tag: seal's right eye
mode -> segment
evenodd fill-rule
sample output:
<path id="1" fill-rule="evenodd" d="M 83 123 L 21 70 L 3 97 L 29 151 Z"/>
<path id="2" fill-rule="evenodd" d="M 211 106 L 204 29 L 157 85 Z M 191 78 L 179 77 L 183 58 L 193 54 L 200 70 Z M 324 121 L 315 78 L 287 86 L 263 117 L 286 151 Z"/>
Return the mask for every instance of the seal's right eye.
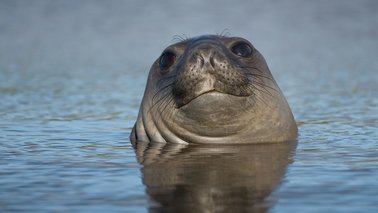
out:
<path id="1" fill-rule="evenodd" d="M 167 51 L 168 52 L 164 52 L 161 56 L 159 62 L 161 70 L 162 69 L 166 69 L 173 65 L 176 60 L 176 55 L 174 53 Z"/>

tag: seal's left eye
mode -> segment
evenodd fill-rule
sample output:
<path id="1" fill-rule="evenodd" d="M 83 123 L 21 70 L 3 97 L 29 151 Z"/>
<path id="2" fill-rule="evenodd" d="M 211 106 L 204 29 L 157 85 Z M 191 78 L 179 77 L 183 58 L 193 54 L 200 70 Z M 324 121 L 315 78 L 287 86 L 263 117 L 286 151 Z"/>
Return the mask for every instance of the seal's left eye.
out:
<path id="1" fill-rule="evenodd" d="M 162 69 L 166 69 L 173 65 L 173 63 L 174 63 L 176 59 L 176 55 L 174 53 L 170 52 L 165 52 L 161 55 L 159 63 L 161 68 Z"/>
<path id="2" fill-rule="evenodd" d="M 247 57 L 251 56 L 253 51 L 252 52 L 252 48 L 248 43 L 244 42 L 238 42 L 240 43 L 236 43 L 231 49 L 232 52 L 237 55 L 243 57 Z"/>

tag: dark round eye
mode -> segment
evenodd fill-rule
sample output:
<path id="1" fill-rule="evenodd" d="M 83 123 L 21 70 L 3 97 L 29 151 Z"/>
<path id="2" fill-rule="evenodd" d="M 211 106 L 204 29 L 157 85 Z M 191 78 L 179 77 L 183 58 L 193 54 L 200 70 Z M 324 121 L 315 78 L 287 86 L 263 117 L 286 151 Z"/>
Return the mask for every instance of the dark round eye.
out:
<path id="1" fill-rule="evenodd" d="M 238 56 L 244 57 L 248 57 L 252 55 L 252 48 L 248 43 L 244 42 L 238 42 L 240 43 L 236 43 L 231 49 L 232 52 Z"/>
<path id="2" fill-rule="evenodd" d="M 166 52 L 165 52 L 161 55 L 159 63 L 161 68 L 162 69 L 166 69 L 173 65 L 176 59 L 176 55 L 173 53 L 168 51 Z"/>

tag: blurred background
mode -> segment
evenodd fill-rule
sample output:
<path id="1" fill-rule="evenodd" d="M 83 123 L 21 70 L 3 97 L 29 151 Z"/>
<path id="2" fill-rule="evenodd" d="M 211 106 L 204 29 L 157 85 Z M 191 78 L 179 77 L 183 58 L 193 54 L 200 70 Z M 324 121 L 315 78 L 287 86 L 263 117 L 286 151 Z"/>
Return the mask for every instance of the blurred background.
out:
<path id="1" fill-rule="evenodd" d="M 2 71 L 13 65 L 22 65 L 38 69 L 53 64 L 57 67 L 71 65 L 106 66 L 110 65 L 123 67 L 124 72 L 141 72 L 135 67 L 140 66 L 146 69 L 165 47 L 171 43 L 174 35 L 184 35 L 188 37 L 206 34 L 219 34 L 225 30 L 232 35 L 245 37 L 250 40 L 261 50 L 277 72 L 289 72 L 306 69 L 308 74 L 315 70 L 329 69 L 338 70 L 355 69 L 366 70 L 370 64 L 376 64 L 378 60 L 372 60 L 365 52 L 374 52 L 377 48 L 377 13 L 378 3 L 373 0 L 363 0 L 359 1 L 347 0 L 320 1 L 298 0 L 281 1 L 277 0 L 258 1 L 254 0 L 220 1 L 213 3 L 205 3 L 201 1 L 161 1 L 157 2 L 120 0 L 103 1 L 89 0 L 74 1 L 70 0 L 40 0 L 34 1 L 18 0 L 14 1 L 2 0 L 0 11 L 1 59 Z M 276 61 L 289 61 L 282 67 L 276 65 Z"/>
<path id="2" fill-rule="evenodd" d="M 373 0 L 337 0 L 329 1 L 291 0 L 287 1 L 271 0 L 250 0 L 206 2 L 200 1 L 161 1 L 157 2 L 122 0 L 99 1 L 93 0 L 58 0 L 54 1 L 46 0 L 27 1 L 23 0 L 0 0 L 0 88 L 10 90 L 38 82 L 45 90 L 54 90 L 58 84 L 68 84 L 64 88 L 87 82 L 88 78 L 94 84 L 101 84 L 100 79 L 108 77 L 116 81 L 125 76 L 133 75 L 145 77 L 151 65 L 165 47 L 172 43 L 175 35 L 190 37 L 205 34 L 219 34 L 225 31 L 234 36 L 246 37 L 263 53 L 274 75 L 284 91 L 293 88 L 304 90 L 313 90 L 315 84 L 342 91 L 365 87 L 363 93 L 372 93 L 376 78 L 370 78 L 378 68 L 377 51 L 378 24 L 377 2 Z M 126 81 L 123 88 L 136 82 Z M 145 87 L 138 84 L 131 87 Z"/>

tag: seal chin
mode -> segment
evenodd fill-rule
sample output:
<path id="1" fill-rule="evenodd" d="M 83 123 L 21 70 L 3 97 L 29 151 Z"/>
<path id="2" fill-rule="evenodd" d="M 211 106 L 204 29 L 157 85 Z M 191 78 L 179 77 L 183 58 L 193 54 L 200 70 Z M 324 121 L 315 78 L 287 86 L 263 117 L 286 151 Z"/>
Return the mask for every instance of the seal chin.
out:
<path id="1" fill-rule="evenodd" d="M 178 121 L 177 123 L 182 123 L 187 132 L 192 132 L 196 135 L 219 137 L 225 137 L 242 130 L 248 122 L 244 121 L 247 116 L 251 108 L 251 101 L 249 97 L 240 97 L 226 93 L 213 90 L 202 94 L 177 110 L 175 116 Z M 225 136 L 225 129 L 227 129 L 227 133 Z"/>

